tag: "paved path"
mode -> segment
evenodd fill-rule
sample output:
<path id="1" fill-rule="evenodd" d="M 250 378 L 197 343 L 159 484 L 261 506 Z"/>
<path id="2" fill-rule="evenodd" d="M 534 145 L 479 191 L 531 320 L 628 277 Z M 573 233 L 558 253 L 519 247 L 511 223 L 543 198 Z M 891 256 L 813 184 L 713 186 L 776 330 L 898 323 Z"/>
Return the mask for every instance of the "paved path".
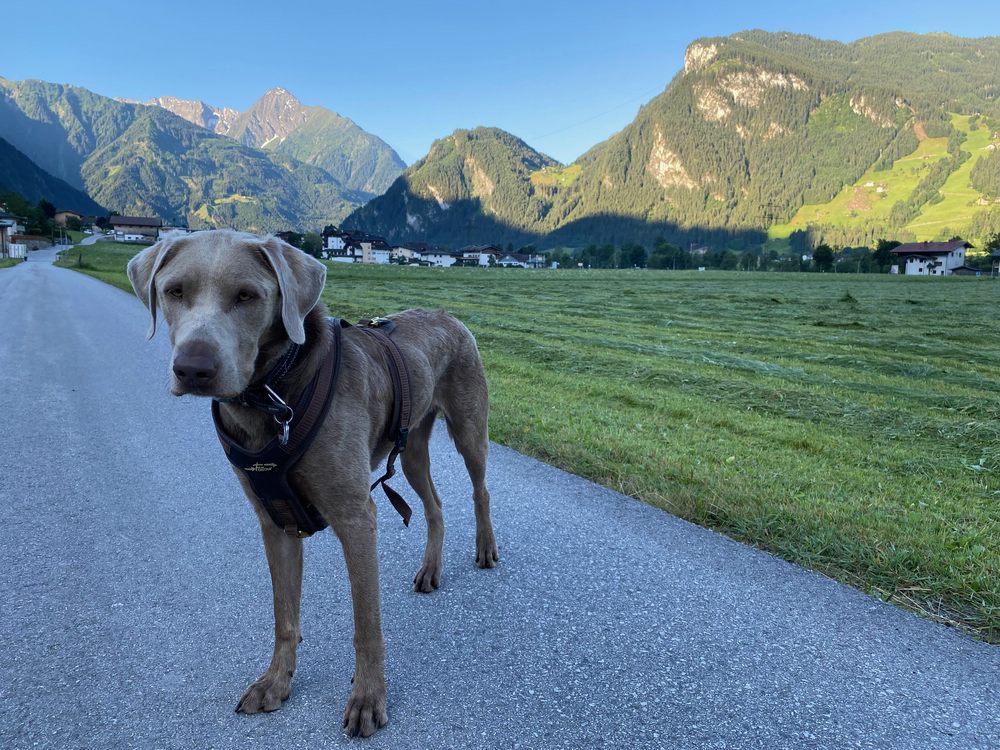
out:
<path id="1" fill-rule="evenodd" d="M 494 445 L 489 472 L 502 565 L 491 572 L 473 567 L 473 519 L 468 480 L 445 436 L 438 434 L 432 449 L 448 525 L 443 588 L 431 596 L 413 594 L 408 585 L 420 561 L 424 529 L 419 513 L 408 531 L 384 502 L 379 514 L 390 724 L 364 744 L 344 738 L 339 725 L 353 664 L 349 599 L 340 547 L 330 534 L 307 541 L 302 646 L 292 697 L 276 715 L 236 716 L 232 709 L 247 682 L 265 668 L 271 649 L 271 596 L 257 527 L 212 433 L 207 403 L 167 395 L 165 336 L 147 344 L 145 311 L 133 297 L 82 275 L 47 265 L 43 250 L 26 263 L 0 272 L 0 362 L 5 379 L 0 395 L 4 440 L 0 492 L 5 521 L 0 527 L 0 747 L 7 748 L 509 748 L 875 748 L 975 750 L 1000 747 L 1000 651 L 659 511 Z"/>

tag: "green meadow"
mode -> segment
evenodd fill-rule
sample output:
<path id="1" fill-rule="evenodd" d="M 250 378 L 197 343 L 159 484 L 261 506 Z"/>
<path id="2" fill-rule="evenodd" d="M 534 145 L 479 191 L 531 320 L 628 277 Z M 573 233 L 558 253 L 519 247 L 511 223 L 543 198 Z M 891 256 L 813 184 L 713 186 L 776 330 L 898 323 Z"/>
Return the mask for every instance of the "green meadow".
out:
<path id="1" fill-rule="evenodd" d="M 846 227 L 872 222 L 886 222 L 886 236 L 893 232 L 888 227 L 889 212 L 897 201 L 906 201 L 937 160 L 948 157 L 947 138 L 937 138 L 924 138 L 913 153 L 895 161 L 890 168 L 882 171 L 870 169 L 852 185 L 846 186 L 831 201 L 821 204 L 807 204 L 800 208 L 790 222 L 773 226 L 769 232 L 772 238 L 785 238 L 795 230 L 805 229 L 810 225 L 824 225 Z M 951 115 L 953 127 L 967 134 L 967 139 L 961 146 L 971 157 L 950 175 L 940 190 L 943 201 L 925 204 L 917 217 L 904 227 L 904 231 L 912 233 L 918 241 L 938 239 L 943 233 L 949 235 L 962 233 L 976 212 L 984 209 L 975 203 L 982 195 L 971 186 L 970 173 L 978 158 L 987 154 L 987 148 L 991 142 L 991 131 L 983 125 L 972 131 L 969 116 Z"/>
<path id="2" fill-rule="evenodd" d="M 897 201 L 906 200 L 936 161 L 947 156 L 947 137 L 923 139 L 913 153 L 894 162 L 890 169 L 882 171 L 870 169 L 853 185 L 847 186 L 832 200 L 823 204 L 809 204 L 802 206 L 788 224 L 778 225 L 772 230 L 775 236 L 786 236 L 793 231 L 806 228 L 811 224 L 829 224 L 837 226 L 846 226 L 859 220 L 878 219 L 887 221 L 893 204 Z"/>
<path id="3" fill-rule="evenodd" d="M 969 117 L 953 115 L 951 120 L 955 126 L 967 134 L 967 139 L 960 148 L 972 156 L 952 173 L 940 190 L 943 200 L 937 203 L 924 205 L 919 216 L 905 227 L 915 233 L 917 241 L 932 240 L 944 233 L 950 235 L 959 233 L 977 210 L 983 210 L 975 202 L 983 195 L 972 187 L 969 174 L 979 157 L 987 155 L 987 148 L 991 142 L 991 130 L 984 126 L 974 130 L 969 130 Z"/>
<path id="4" fill-rule="evenodd" d="M 356 320 L 414 306 L 446 308 L 465 321 L 477 336 L 492 391 L 491 433 L 494 440 L 934 618 L 1000 642 L 1000 398 L 1000 347 L 996 344 L 995 305 L 999 288 L 991 279 L 938 279 L 861 275 L 638 271 L 428 269 L 331 264 L 323 298 L 333 314 Z M 128 290 L 123 268 L 134 249 L 100 245 L 79 251 L 82 270 Z M 516 497 L 495 496 L 494 504 L 520 502 Z M 77 265 L 77 248 L 65 262 Z"/>

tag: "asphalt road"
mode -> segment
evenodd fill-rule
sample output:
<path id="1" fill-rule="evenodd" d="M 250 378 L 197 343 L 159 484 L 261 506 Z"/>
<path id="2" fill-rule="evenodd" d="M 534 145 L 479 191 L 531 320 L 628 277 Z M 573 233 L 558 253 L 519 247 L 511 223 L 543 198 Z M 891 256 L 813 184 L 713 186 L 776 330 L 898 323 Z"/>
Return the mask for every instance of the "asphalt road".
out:
<path id="1" fill-rule="evenodd" d="M 347 740 L 339 727 L 353 665 L 350 606 L 340 546 L 330 533 L 307 541 L 300 663 L 289 702 L 278 713 L 248 717 L 232 713 L 245 685 L 266 667 L 271 651 L 271 595 L 258 529 L 213 435 L 207 402 L 167 395 L 167 338 L 145 342 L 146 312 L 135 298 L 85 276 L 49 266 L 44 251 L 0 274 L 0 417 L 3 423 L 0 546 L 0 748 L 316 748 L 354 745 L 375 748 L 799 748 L 1000 749 L 1000 650 L 501 447 L 493 445 L 489 475 L 501 562 L 492 572 L 474 568 L 474 529 L 469 482 L 442 429 L 433 444 L 434 475 L 444 500 L 447 528 L 443 588 L 430 596 L 410 592 L 410 581 L 420 562 L 425 529 L 418 511 L 408 531 L 385 501 L 380 502 L 380 549 L 390 723 L 370 741 Z"/>

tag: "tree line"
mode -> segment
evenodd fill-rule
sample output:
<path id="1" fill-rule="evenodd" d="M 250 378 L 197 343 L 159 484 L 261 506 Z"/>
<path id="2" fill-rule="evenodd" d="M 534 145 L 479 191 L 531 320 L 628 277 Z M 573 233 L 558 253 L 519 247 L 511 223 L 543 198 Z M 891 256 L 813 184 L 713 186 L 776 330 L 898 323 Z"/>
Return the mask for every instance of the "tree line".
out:
<path id="1" fill-rule="evenodd" d="M 707 269 L 782 272 L 829 272 L 886 273 L 900 261 L 890 252 L 902 244 L 899 240 L 879 239 L 870 246 L 835 247 L 823 242 L 811 250 L 807 239 L 800 236 L 792 238 L 791 253 L 781 253 L 773 249 L 758 248 L 745 250 L 695 248 L 686 250 L 659 237 L 650 249 L 637 243 L 590 245 L 580 250 L 558 249 L 547 251 L 546 257 L 550 263 L 556 263 L 562 268 L 613 269 L 643 268 L 669 270 Z M 988 254 L 967 258 L 967 265 L 989 271 L 990 261 Z M 988 237 L 983 249 L 988 253 L 1000 250 L 1000 230 Z M 518 252 L 535 253 L 534 246 L 524 246 Z"/>

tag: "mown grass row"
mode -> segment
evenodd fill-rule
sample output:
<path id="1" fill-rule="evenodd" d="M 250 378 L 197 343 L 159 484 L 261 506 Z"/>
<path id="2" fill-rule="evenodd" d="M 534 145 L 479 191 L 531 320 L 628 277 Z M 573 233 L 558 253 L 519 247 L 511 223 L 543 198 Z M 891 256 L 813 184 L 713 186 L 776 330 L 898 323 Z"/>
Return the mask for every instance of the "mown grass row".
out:
<path id="1" fill-rule="evenodd" d="M 448 309 L 466 322 L 477 336 L 491 386 L 493 439 L 896 602 L 1000 642 L 1000 400 L 1000 352 L 993 312 L 1000 286 L 987 279 L 922 279 L 870 276 L 623 271 L 543 271 L 366 267 L 332 264 L 324 297 L 332 313 L 355 320 L 414 306 Z M 134 249 L 83 250 L 83 270 L 128 290 L 123 263 Z"/>

